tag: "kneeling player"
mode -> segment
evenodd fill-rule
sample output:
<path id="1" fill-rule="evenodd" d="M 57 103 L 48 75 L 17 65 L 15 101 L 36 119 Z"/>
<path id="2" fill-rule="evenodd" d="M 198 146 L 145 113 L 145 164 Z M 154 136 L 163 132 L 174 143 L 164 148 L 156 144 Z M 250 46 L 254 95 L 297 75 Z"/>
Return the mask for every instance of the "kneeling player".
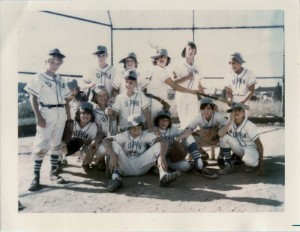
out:
<path id="1" fill-rule="evenodd" d="M 142 130 L 142 119 L 140 115 L 133 114 L 128 117 L 128 131 L 123 132 L 115 136 L 104 138 L 103 144 L 110 158 L 109 165 L 112 172 L 112 179 L 108 187 L 108 191 L 112 192 L 115 191 L 122 186 L 121 175 L 126 176 L 138 176 L 147 173 L 157 162 L 160 176 L 160 186 L 165 187 L 172 183 L 179 177 L 180 173 L 179 171 L 172 173 L 167 173 L 168 166 L 165 157 L 168 147 L 168 142 L 164 139 L 160 137 L 156 137 L 154 133 Z M 150 146 L 150 148 L 146 148 Z"/>
<path id="2" fill-rule="evenodd" d="M 218 163 L 221 168 L 218 173 L 221 174 L 228 174 L 233 172 L 233 166 L 231 160 L 231 149 L 237 156 L 241 157 L 245 165 L 249 167 L 258 167 L 257 175 L 263 175 L 263 146 L 259 138 L 257 131 L 256 125 L 249 121 L 247 117 L 245 117 L 245 111 L 244 106 L 240 103 L 233 103 L 231 107 L 227 112 L 230 113 L 230 119 L 224 127 L 220 129 L 218 133 L 220 137 L 220 154 L 218 158 Z"/>

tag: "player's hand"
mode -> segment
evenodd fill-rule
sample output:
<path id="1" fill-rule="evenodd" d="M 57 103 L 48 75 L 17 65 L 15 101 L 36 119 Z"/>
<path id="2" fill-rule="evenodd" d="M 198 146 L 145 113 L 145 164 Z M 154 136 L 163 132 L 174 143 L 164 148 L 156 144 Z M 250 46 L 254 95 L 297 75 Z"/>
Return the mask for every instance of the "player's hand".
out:
<path id="1" fill-rule="evenodd" d="M 42 117 L 38 117 L 37 120 L 37 124 L 39 127 L 44 128 L 46 127 L 46 123 L 45 119 L 41 116 Z"/>
<path id="2" fill-rule="evenodd" d="M 115 154 L 113 155 L 111 155 L 109 161 L 109 168 L 112 173 L 113 169 L 117 167 L 118 166 L 118 162 L 117 155 Z"/>
<path id="3" fill-rule="evenodd" d="M 257 176 L 263 176 L 264 175 L 264 171 L 263 164 L 259 164 L 257 170 Z"/>
<path id="4" fill-rule="evenodd" d="M 200 92 L 197 91 L 199 90 L 190 90 L 189 94 L 190 93 L 194 95 L 198 95 Z"/>
<path id="5" fill-rule="evenodd" d="M 93 88 L 96 87 L 96 83 L 93 82 L 89 84 L 89 88 Z"/>
<path id="6" fill-rule="evenodd" d="M 168 165 L 166 160 L 165 157 L 161 157 L 163 158 L 159 159 L 158 165 L 161 166 L 167 173 L 168 167 Z"/>
<path id="7" fill-rule="evenodd" d="M 230 121 L 233 122 L 235 117 L 235 112 L 233 110 L 230 114 Z"/>
<path id="8" fill-rule="evenodd" d="M 156 136 L 160 136 L 161 134 L 159 130 L 157 128 L 151 127 L 152 128 L 148 128 L 148 132 L 151 132 L 149 133 L 153 132 Z"/>
<path id="9" fill-rule="evenodd" d="M 108 116 L 112 116 L 113 112 L 114 111 L 110 108 L 112 107 L 107 107 L 105 110 L 105 114 Z"/>

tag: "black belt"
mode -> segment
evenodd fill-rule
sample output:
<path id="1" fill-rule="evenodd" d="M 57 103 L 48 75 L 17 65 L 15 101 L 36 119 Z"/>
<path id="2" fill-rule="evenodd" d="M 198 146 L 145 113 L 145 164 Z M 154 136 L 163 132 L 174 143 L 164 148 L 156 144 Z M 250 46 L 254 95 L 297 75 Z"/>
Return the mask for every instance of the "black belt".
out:
<path id="1" fill-rule="evenodd" d="M 41 102 L 40 103 L 42 107 L 48 107 L 50 109 L 56 107 L 64 107 L 64 104 L 58 104 L 54 105 L 50 104 L 45 104 Z"/>

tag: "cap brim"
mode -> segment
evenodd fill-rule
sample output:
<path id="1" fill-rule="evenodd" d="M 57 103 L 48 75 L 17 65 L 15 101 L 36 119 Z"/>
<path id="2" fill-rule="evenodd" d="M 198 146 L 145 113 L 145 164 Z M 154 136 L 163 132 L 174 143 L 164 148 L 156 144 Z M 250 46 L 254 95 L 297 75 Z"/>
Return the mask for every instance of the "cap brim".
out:
<path id="1" fill-rule="evenodd" d="M 65 58 L 65 55 L 64 55 L 60 53 L 49 53 L 49 55 L 51 55 L 56 56 L 61 58 Z"/>
<path id="2" fill-rule="evenodd" d="M 162 56 L 166 56 L 164 55 L 154 55 L 156 56 L 151 56 L 152 59 L 155 59 L 161 57 Z M 170 59 L 170 57 L 168 56 L 166 57 Z"/>
<path id="3" fill-rule="evenodd" d="M 93 53 L 94 55 L 101 54 L 107 54 L 107 52 L 103 51 L 97 51 Z"/>

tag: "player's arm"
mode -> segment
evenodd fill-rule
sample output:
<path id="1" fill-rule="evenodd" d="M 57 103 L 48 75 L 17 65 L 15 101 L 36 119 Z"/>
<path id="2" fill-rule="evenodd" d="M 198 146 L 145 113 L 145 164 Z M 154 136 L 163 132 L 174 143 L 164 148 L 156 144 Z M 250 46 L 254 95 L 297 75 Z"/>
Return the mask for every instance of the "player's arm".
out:
<path id="1" fill-rule="evenodd" d="M 65 98 L 66 103 L 65 106 L 67 116 L 67 120 L 70 120 L 71 119 L 70 104 L 70 99 L 69 98 Z"/>
<path id="2" fill-rule="evenodd" d="M 170 77 L 166 79 L 165 82 L 168 85 L 173 89 L 176 91 L 187 93 L 193 94 L 197 94 L 199 92 L 196 90 L 191 90 L 181 86 L 177 84 L 170 78 Z"/>
<path id="3" fill-rule="evenodd" d="M 192 134 L 193 132 L 193 130 L 191 128 L 187 127 L 182 133 L 182 134 L 174 140 L 179 141 L 186 138 Z"/>
<path id="4" fill-rule="evenodd" d="M 105 110 L 106 115 L 108 116 L 111 121 L 117 120 L 116 119 L 118 115 L 118 112 L 114 111 L 111 107 L 107 107 Z"/>
<path id="5" fill-rule="evenodd" d="M 151 119 L 151 114 L 150 112 L 149 107 L 144 108 L 146 109 L 142 109 L 144 115 L 146 120 L 147 128 L 149 132 L 153 131 L 154 128 L 153 127 Z"/>
<path id="6" fill-rule="evenodd" d="M 32 94 L 30 94 L 30 99 L 31 105 L 36 117 L 37 123 L 37 125 L 43 128 L 47 127 L 46 126 L 46 122 L 44 118 L 43 118 L 39 109 L 39 104 L 37 98 L 38 97 Z"/>
<path id="7" fill-rule="evenodd" d="M 104 134 L 99 125 L 97 125 L 97 133 L 95 138 L 92 142 L 91 146 L 94 146 L 92 147 L 97 148 L 100 142 L 103 140 Z"/>
<path id="8" fill-rule="evenodd" d="M 199 93 L 203 93 L 204 95 L 204 92 L 205 94 L 204 89 L 200 81 L 199 80 L 198 87 L 198 91 Z"/>
<path id="9" fill-rule="evenodd" d="M 226 97 L 226 98 L 228 101 L 232 101 L 233 96 L 232 89 L 228 87 L 225 87 Z"/>
<path id="10" fill-rule="evenodd" d="M 173 81 L 177 84 L 179 84 L 192 79 L 193 77 L 193 73 L 192 72 L 190 73 L 186 76 L 182 77 L 178 79 L 177 78 Z"/>
<path id="11" fill-rule="evenodd" d="M 257 147 L 259 155 L 259 159 L 257 173 L 258 176 L 262 176 L 264 174 L 263 171 L 264 173 L 263 160 L 263 146 L 260 139 L 258 138 L 254 141 Z"/>
<path id="12" fill-rule="evenodd" d="M 111 172 L 116 166 L 117 168 L 118 162 L 117 154 L 113 151 L 112 144 L 113 140 L 114 142 L 113 138 L 107 137 L 103 139 L 103 143 L 102 141 L 104 147 L 106 151 L 106 154 L 109 155 L 110 158 L 109 165 Z"/>
<path id="13" fill-rule="evenodd" d="M 156 137 L 155 143 L 158 142 L 162 143 L 161 144 L 161 150 L 160 152 L 161 162 L 160 164 L 166 172 L 168 169 L 168 167 L 167 162 L 165 157 L 168 150 L 168 141 L 164 138 L 160 137 Z"/>
<path id="14" fill-rule="evenodd" d="M 249 100 L 250 100 L 254 93 L 255 89 L 255 84 L 252 84 L 252 85 L 248 87 L 248 91 L 249 90 L 245 96 L 244 100 L 241 101 L 242 104 L 243 102 L 243 104 Z"/>
<path id="15" fill-rule="evenodd" d="M 228 131 L 230 127 L 234 122 L 234 114 L 236 114 L 232 111 L 230 115 L 230 117 L 227 123 L 218 131 L 218 135 L 221 137 L 223 137 Z"/>

